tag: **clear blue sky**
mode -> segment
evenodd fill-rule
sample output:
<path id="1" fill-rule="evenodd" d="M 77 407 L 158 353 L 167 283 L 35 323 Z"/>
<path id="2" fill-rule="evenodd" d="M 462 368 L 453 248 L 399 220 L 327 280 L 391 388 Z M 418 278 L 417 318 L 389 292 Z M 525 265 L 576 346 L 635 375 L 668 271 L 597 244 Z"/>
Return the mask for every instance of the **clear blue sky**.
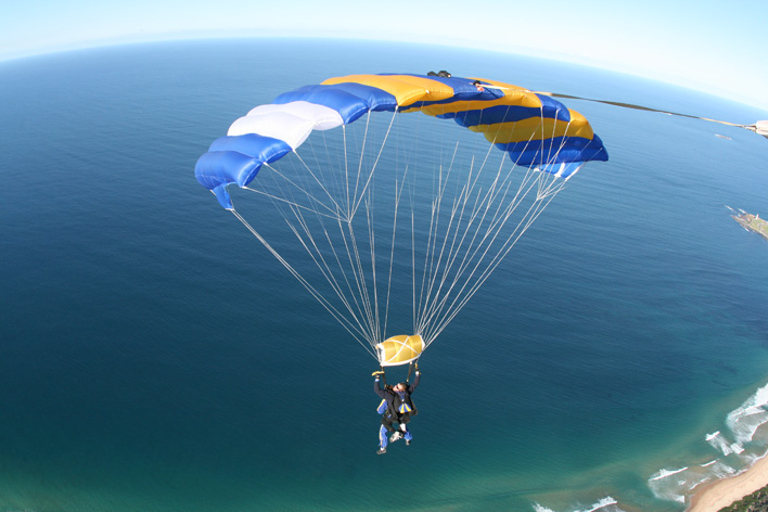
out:
<path id="1" fill-rule="evenodd" d="M 721 95 L 768 110 L 768 58 L 764 53 L 768 31 L 768 0 L 580 0 L 496 0 L 421 2 L 410 0 L 322 0 L 27 0 L 2 3 L 0 10 L 0 60 L 66 49 L 127 42 L 185 38 L 234 36 L 317 36 L 409 41 L 483 48 L 568 60 L 662 80 Z"/>

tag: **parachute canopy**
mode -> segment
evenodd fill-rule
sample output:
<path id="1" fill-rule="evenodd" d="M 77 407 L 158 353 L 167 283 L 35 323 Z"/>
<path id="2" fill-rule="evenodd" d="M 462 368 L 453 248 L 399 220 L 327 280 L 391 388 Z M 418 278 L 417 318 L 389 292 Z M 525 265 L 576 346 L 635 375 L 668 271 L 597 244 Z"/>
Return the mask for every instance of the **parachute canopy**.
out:
<path id="1" fill-rule="evenodd" d="M 382 367 L 389 366 L 396 366 L 410 363 L 420 357 L 425 347 L 422 337 L 418 335 L 396 335 L 376 345 L 376 349 L 379 363 Z"/>
<path id="2" fill-rule="evenodd" d="M 484 134 L 487 140 L 509 154 L 515 165 L 530 166 L 566 179 L 575 173 L 584 162 L 594 160 L 607 161 L 608 156 L 602 142 L 582 115 L 568 109 L 561 103 L 545 95 L 539 95 L 521 87 L 484 79 L 396 74 L 354 75 L 328 79 L 318 85 L 309 85 L 280 95 L 270 104 L 258 106 L 232 124 L 227 135 L 214 141 L 207 152 L 197 162 L 195 174 L 201 184 L 214 192 L 223 208 L 233 209 L 227 186 L 234 183 L 242 188 L 252 181 L 264 164 L 272 163 L 300 147 L 314 130 L 328 130 L 352 123 L 368 112 L 381 111 L 420 112 L 443 119 L 452 119 L 461 126 Z"/>
<path id="3" fill-rule="evenodd" d="M 232 123 L 226 136 L 216 139 L 196 163 L 195 176 L 264 246 L 343 327 L 382 365 L 403 364 L 420 356 L 470 300 L 559 191 L 587 161 L 608 159 L 607 151 L 585 117 L 549 96 L 494 80 L 455 77 L 443 72 L 432 76 L 409 74 L 354 75 L 334 78 L 283 93 L 268 104 L 260 105 Z M 387 339 L 387 331 L 414 333 Z"/>

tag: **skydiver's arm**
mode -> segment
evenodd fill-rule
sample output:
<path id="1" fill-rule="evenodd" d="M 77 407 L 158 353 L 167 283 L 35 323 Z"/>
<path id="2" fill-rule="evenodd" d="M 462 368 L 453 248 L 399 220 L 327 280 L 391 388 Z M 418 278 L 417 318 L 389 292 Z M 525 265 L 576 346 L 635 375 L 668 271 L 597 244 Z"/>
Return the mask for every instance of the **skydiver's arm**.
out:
<path id="1" fill-rule="evenodd" d="M 377 376 L 375 380 L 374 379 L 373 388 L 375 393 L 383 399 L 386 399 L 386 394 L 385 390 L 381 388 L 380 384 L 380 380 L 378 376 Z"/>
<path id="2" fill-rule="evenodd" d="M 409 393 L 414 393 L 412 392 L 416 389 L 420 382 L 421 373 L 417 370 L 415 374 L 415 378 L 413 382 L 410 386 L 409 389 Z"/>

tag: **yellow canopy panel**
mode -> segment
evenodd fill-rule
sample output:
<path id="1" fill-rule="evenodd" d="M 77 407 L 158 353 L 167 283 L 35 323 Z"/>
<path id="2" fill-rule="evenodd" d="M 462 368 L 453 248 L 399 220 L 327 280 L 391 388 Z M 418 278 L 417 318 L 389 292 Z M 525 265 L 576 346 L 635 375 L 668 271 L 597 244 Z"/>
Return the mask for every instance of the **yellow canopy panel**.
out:
<path id="1" fill-rule="evenodd" d="M 425 347 L 424 341 L 420 335 L 396 335 L 376 345 L 377 354 L 381 366 L 395 366 L 407 364 L 420 357 Z"/>

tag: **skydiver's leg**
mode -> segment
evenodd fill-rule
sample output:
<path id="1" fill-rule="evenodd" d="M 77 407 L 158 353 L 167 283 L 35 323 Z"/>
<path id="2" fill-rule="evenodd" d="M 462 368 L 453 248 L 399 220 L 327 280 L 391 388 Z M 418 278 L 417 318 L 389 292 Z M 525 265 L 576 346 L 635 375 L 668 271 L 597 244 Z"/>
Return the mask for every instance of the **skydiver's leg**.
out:
<path id="1" fill-rule="evenodd" d="M 382 454 L 386 453 L 386 447 L 388 444 L 387 428 L 383 425 L 381 425 L 379 433 L 379 444 L 380 448 L 377 452 L 378 454 Z"/>
<path id="2" fill-rule="evenodd" d="M 404 413 L 400 419 L 399 428 L 402 432 L 407 445 L 409 445 L 412 439 L 413 439 L 412 435 L 409 430 L 407 425 L 410 421 L 410 415 Z"/>
<path id="3" fill-rule="evenodd" d="M 383 415 L 381 422 L 382 424 L 386 429 L 389 433 L 394 433 L 396 430 L 393 424 L 397 421 L 392 418 L 388 417 L 385 415 L 384 417 Z"/>

